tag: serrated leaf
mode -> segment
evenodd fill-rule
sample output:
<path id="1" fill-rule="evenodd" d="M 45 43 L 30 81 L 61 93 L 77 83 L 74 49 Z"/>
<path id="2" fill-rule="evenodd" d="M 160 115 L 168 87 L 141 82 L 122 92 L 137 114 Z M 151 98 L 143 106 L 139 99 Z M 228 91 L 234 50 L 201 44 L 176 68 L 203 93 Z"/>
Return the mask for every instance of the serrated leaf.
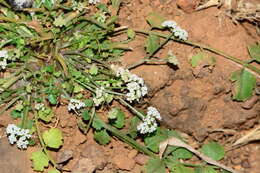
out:
<path id="1" fill-rule="evenodd" d="M 97 130 L 101 130 L 103 127 L 103 123 L 100 119 L 96 118 L 94 118 L 92 123 L 92 127 L 96 129 Z"/>
<path id="2" fill-rule="evenodd" d="M 52 169 L 47 172 L 49 173 L 59 173 L 61 172 L 56 169 Z"/>
<path id="3" fill-rule="evenodd" d="M 163 160 L 158 159 L 160 158 L 152 158 L 150 159 L 149 159 L 145 167 L 147 172 L 148 173 L 166 173 L 166 168 L 164 163 Z"/>
<path id="4" fill-rule="evenodd" d="M 44 169 L 44 167 L 48 167 L 49 161 L 48 157 L 46 155 L 43 151 L 35 151 L 37 152 L 33 152 L 30 159 L 32 160 L 33 165 L 33 169 L 36 171 L 43 171 Z"/>
<path id="5" fill-rule="evenodd" d="M 55 26 L 60 27 L 65 26 L 67 22 L 62 15 L 59 15 L 58 18 L 55 19 L 53 23 Z"/>
<path id="6" fill-rule="evenodd" d="M 41 109 L 38 113 L 38 116 L 39 118 L 47 123 L 51 121 L 51 120 L 54 116 L 54 114 L 50 108 L 46 108 L 42 110 Z"/>
<path id="7" fill-rule="evenodd" d="M 129 28 L 127 31 L 127 34 L 128 38 L 133 39 L 135 38 L 135 31 L 134 30 Z"/>
<path id="8" fill-rule="evenodd" d="M 105 131 L 107 130 L 103 130 L 99 131 L 95 131 L 94 134 L 94 138 L 99 144 L 104 145 L 108 144 L 109 143 L 111 139 L 107 132 Z"/>
<path id="9" fill-rule="evenodd" d="M 225 154 L 225 150 L 224 150 L 223 146 L 222 146 L 216 142 L 209 142 L 208 144 L 204 144 L 200 150 L 202 153 L 211 158 L 215 160 L 219 160 L 223 159 Z"/>
<path id="10" fill-rule="evenodd" d="M 190 168 L 183 166 L 185 165 L 179 164 L 175 164 L 177 165 L 173 165 L 170 169 L 172 172 L 177 173 L 194 173 L 194 170 Z"/>
<path id="11" fill-rule="evenodd" d="M 260 44 L 254 44 L 256 45 L 252 45 L 248 46 L 248 50 L 250 55 L 252 59 L 257 60 L 255 61 L 260 62 Z"/>
<path id="12" fill-rule="evenodd" d="M 149 34 L 149 35 L 146 42 L 146 50 L 148 54 L 152 54 L 159 46 L 160 42 L 159 44 L 159 37 L 155 35 L 151 34 Z"/>
<path id="13" fill-rule="evenodd" d="M 256 77 L 248 71 L 244 69 L 238 71 L 236 71 L 232 73 L 231 77 L 231 81 L 235 82 L 235 86 L 233 95 L 233 99 L 239 101 L 244 101 L 251 97 L 256 84 Z"/>
<path id="14" fill-rule="evenodd" d="M 146 19 L 148 23 L 149 23 L 152 28 L 164 29 L 163 28 L 163 26 L 161 25 L 165 20 L 165 18 L 159 14 L 155 12 L 152 12 L 148 14 L 147 19 Z"/>
<path id="15" fill-rule="evenodd" d="M 110 118 L 110 123 L 117 128 L 123 128 L 125 121 L 125 116 L 124 112 L 123 112 L 118 108 L 113 108 L 109 111 L 108 116 L 109 120 Z"/>
<path id="16" fill-rule="evenodd" d="M 196 67 L 201 64 L 203 63 L 209 65 L 215 65 L 216 61 L 214 57 L 211 57 L 204 53 L 204 52 L 201 52 L 197 53 L 198 54 L 192 56 L 191 59 L 191 63 L 192 67 Z"/>
<path id="17" fill-rule="evenodd" d="M 44 142 L 48 147 L 57 149 L 60 148 L 60 147 L 63 143 L 62 139 L 63 141 L 62 133 L 59 129 L 55 128 L 52 128 L 43 132 L 43 138 Z"/>

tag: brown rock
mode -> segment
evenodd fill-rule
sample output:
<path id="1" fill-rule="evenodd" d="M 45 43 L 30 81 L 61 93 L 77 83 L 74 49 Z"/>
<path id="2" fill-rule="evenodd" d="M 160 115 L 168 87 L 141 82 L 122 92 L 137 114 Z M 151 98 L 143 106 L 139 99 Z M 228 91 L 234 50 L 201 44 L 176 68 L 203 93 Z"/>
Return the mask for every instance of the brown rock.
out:
<path id="1" fill-rule="evenodd" d="M 85 135 L 81 132 L 79 131 L 81 130 L 76 130 L 76 132 L 74 136 L 73 141 L 75 145 L 79 145 L 85 142 L 86 140 L 86 135 Z"/>
<path id="2" fill-rule="evenodd" d="M 120 169 L 125 170 L 129 170 L 129 171 L 133 169 L 135 165 L 135 161 L 132 159 L 131 159 L 124 155 L 118 155 L 114 157 L 113 160 L 114 164 Z"/>
<path id="3" fill-rule="evenodd" d="M 92 160 L 87 158 L 82 158 L 80 159 L 79 159 L 75 166 L 72 170 L 72 173 L 93 173 L 96 168 L 95 164 L 93 164 Z"/>
<path id="4" fill-rule="evenodd" d="M 196 0 L 177 0 L 176 2 L 178 7 L 179 7 L 185 12 L 190 13 L 196 10 L 195 9 L 195 8 L 198 3 L 198 1 Z"/>
<path id="5" fill-rule="evenodd" d="M 97 169 L 102 169 L 106 166 L 107 162 L 107 159 L 103 149 L 101 146 L 95 143 L 93 143 L 86 145 L 86 146 L 82 151 L 81 155 L 82 157 L 91 159 Z"/>
<path id="6" fill-rule="evenodd" d="M 134 159 L 136 163 L 140 165 L 144 165 L 147 161 L 149 158 L 149 157 L 143 154 L 138 154 Z"/>
<path id="7" fill-rule="evenodd" d="M 63 163 L 73 158 L 73 151 L 71 150 L 65 150 L 58 152 L 57 157 L 57 161 L 55 162 L 59 163 Z"/>

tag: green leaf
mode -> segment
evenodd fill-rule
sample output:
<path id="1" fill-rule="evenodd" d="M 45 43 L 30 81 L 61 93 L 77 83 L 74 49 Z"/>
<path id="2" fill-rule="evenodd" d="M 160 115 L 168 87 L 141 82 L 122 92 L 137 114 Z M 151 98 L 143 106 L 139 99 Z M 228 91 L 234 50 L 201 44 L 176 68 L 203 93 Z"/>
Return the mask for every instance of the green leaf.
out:
<path id="1" fill-rule="evenodd" d="M 209 166 L 205 166 L 207 167 L 201 167 L 195 168 L 195 173 L 218 173 L 215 169 Z"/>
<path id="2" fill-rule="evenodd" d="M 151 160 L 150 158 L 145 166 L 147 173 L 166 173 L 166 168 L 164 163 L 162 159 L 161 161 L 159 158 L 151 158 Z"/>
<path id="3" fill-rule="evenodd" d="M 171 137 L 176 137 L 180 139 L 181 139 L 177 132 L 172 130 L 167 130 L 158 128 L 158 129 L 155 134 L 149 135 L 151 136 L 146 136 L 144 139 L 145 145 L 146 145 L 148 149 L 152 150 L 154 152 L 158 153 L 159 151 L 159 144 L 163 141 Z"/>
<path id="4" fill-rule="evenodd" d="M 44 142 L 48 147 L 57 149 L 60 148 L 60 147 L 63 143 L 62 139 L 63 141 L 62 133 L 59 129 L 55 128 L 52 128 L 43 132 L 43 138 Z"/>
<path id="5" fill-rule="evenodd" d="M 41 110 L 38 112 L 38 116 L 39 118 L 47 123 L 51 121 L 51 120 L 54 116 L 54 115 L 53 111 L 49 108 L 44 108 L 46 109 Z"/>
<path id="6" fill-rule="evenodd" d="M 97 130 L 101 130 L 103 127 L 103 123 L 100 119 L 96 118 L 94 118 L 92 123 L 92 127 Z"/>
<path id="7" fill-rule="evenodd" d="M 94 138 L 99 144 L 104 145 L 108 144 L 109 143 L 111 139 L 107 132 L 105 131 L 107 130 L 103 130 L 99 131 L 95 131 L 94 134 Z"/>
<path id="8" fill-rule="evenodd" d="M 49 173 L 59 173 L 61 172 L 56 169 L 52 169 L 47 172 Z"/>
<path id="9" fill-rule="evenodd" d="M 84 102 L 86 107 L 92 107 L 94 102 L 93 101 L 92 99 L 86 99 L 85 102 Z"/>
<path id="10" fill-rule="evenodd" d="M 131 119 L 130 123 L 129 132 L 128 133 L 132 138 L 136 138 L 138 133 L 137 132 L 137 126 L 140 121 L 140 119 L 136 116 L 135 116 Z"/>
<path id="11" fill-rule="evenodd" d="M 125 116 L 124 112 L 122 112 L 120 108 L 113 108 L 109 111 L 108 116 L 109 120 L 110 118 L 110 123 L 117 128 L 123 128 L 125 121 Z"/>
<path id="12" fill-rule="evenodd" d="M 178 148 L 174 150 L 171 154 L 172 154 L 174 158 L 179 159 L 189 159 L 193 157 L 193 153 L 186 149 L 181 147 L 176 147 Z"/>
<path id="13" fill-rule="evenodd" d="M 53 6 L 55 1 L 53 0 L 43 0 L 43 4 L 45 8 L 46 7 L 49 11 L 52 10 Z"/>
<path id="14" fill-rule="evenodd" d="M 192 67 L 196 67 L 201 64 L 204 63 L 202 64 L 215 65 L 216 61 L 214 57 L 211 57 L 204 53 L 204 52 L 200 52 L 195 55 L 193 57 L 192 55 L 191 62 Z"/>
<path id="15" fill-rule="evenodd" d="M 82 114 L 82 116 L 83 120 L 87 121 L 90 120 L 91 116 L 90 117 L 89 111 L 85 110 Z"/>
<path id="16" fill-rule="evenodd" d="M 248 71 L 244 69 L 240 70 L 239 70 L 232 73 L 231 77 L 231 81 L 235 82 L 235 86 L 233 95 L 233 99 L 239 101 L 244 101 L 251 97 L 256 84 L 256 77 Z"/>
<path id="17" fill-rule="evenodd" d="M 225 152 L 224 148 L 222 147 L 224 146 L 222 146 L 216 142 L 209 142 L 208 144 L 204 144 L 200 150 L 202 153 L 211 158 L 215 160 L 222 160 L 220 159 L 224 158 Z"/>
<path id="18" fill-rule="evenodd" d="M 155 12 L 150 12 L 152 13 L 149 13 L 146 20 L 147 20 L 147 21 L 151 26 L 153 28 L 163 29 L 163 26 L 161 25 L 165 20 L 165 18 L 159 14 Z"/>
<path id="19" fill-rule="evenodd" d="M 260 62 L 260 44 L 254 44 L 256 45 L 252 45 L 248 46 L 248 50 L 250 55 L 252 59 L 257 60 L 255 61 Z"/>
<path id="20" fill-rule="evenodd" d="M 33 169 L 36 171 L 43 171 L 45 166 L 46 167 L 47 167 L 49 163 L 49 160 L 45 153 L 42 151 L 35 151 L 37 152 L 33 152 L 30 159 L 32 160 L 33 165 Z"/>
<path id="21" fill-rule="evenodd" d="M 20 118 L 21 118 L 23 113 L 19 111 L 15 110 L 12 110 L 11 113 L 11 117 L 15 119 Z"/>
<path id="22" fill-rule="evenodd" d="M 49 94 L 48 96 L 48 100 L 52 105 L 56 105 L 57 103 L 57 96 L 53 94 Z"/>
<path id="23" fill-rule="evenodd" d="M 160 43 L 159 42 L 159 37 L 155 35 L 151 34 L 149 34 L 149 35 L 146 42 L 146 49 L 147 53 L 151 54 L 158 48 Z"/>
<path id="24" fill-rule="evenodd" d="M 91 75 L 97 75 L 98 73 L 98 67 L 94 64 L 93 64 L 90 69 L 89 72 Z"/>
<path id="25" fill-rule="evenodd" d="M 135 38 L 135 31 L 134 30 L 129 28 L 127 31 L 127 34 L 128 38 L 133 39 Z"/>
<path id="26" fill-rule="evenodd" d="M 172 172 L 177 173 L 194 173 L 194 170 L 190 168 L 183 166 L 185 165 L 179 164 L 175 164 L 177 165 L 173 165 L 170 169 Z"/>

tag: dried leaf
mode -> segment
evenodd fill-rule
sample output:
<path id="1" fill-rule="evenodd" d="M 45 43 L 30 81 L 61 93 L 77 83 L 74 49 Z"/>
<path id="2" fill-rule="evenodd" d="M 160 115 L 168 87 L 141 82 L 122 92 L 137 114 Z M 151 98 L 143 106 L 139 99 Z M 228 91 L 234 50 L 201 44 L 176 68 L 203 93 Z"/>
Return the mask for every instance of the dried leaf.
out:
<path id="1" fill-rule="evenodd" d="M 159 155 L 161 159 L 164 152 L 165 151 L 167 146 L 170 145 L 177 146 L 185 148 L 195 154 L 203 160 L 208 163 L 219 167 L 224 169 L 233 173 L 239 173 L 231 168 L 227 167 L 208 157 L 196 150 L 189 145 L 185 143 L 179 139 L 174 137 L 172 137 L 160 143 L 159 151 Z"/>
<path id="2" fill-rule="evenodd" d="M 259 126 L 253 130 L 246 135 L 236 141 L 233 145 L 234 146 L 243 145 L 248 143 L 252 141 L 255 141 L 260 140 L 260 126 Z"/>

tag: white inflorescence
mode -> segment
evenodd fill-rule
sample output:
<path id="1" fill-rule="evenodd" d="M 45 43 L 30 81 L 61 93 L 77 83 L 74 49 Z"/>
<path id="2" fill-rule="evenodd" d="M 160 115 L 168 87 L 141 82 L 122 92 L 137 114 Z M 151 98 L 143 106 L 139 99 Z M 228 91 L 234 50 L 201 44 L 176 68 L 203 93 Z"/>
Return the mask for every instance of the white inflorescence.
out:
<path id="1" fill-rule="evenodd" d="M 127 87 L 128 93 L 126 93 L 126 98 L 129 102 L 138 101 L 148 93 L 148 89 L 144 82 L 144 80 L 138 76 L 129 72 L 129 70 L 125 69 L 124 69 L 121 67 L 119 67 L 116 71 L 116 75 L 117 77 L 121 77 L 124 82 L 125 82 Z"/>
<path id="2" fill-rule="evenodd" d="M 164 27 L 170 28 L 172 32 L 173 32 L 175 37 L 177 37 L 182 40 L 186 40 L 188 39 L 188 35 L 187 31 L 183 29 L 179 26 L 178 26 L 176 22 L 171 20 L 166 20 L 168 21 L 164 21 L 161 25 Z"/>
<path id="3" fill-rule="evenodd" d="M 84 107 L 85 107 L 85 103 L 79 100 L 75 99 L 70 99 L 70 103 L 68 105 L 68 111 L 73 111 L 71 110 L 75 111 L 80 109 Z"/>
<path id="4" fill-rule="evenodd" d="M 34 108 L 38 111 L 46 109 L 45 108 L 43 103 L 38 103 L 36 104 L 35 104 Z"/>
<path id="5" fill-rule="evenodd" d="M 4 50 L 1 50 L 0 53 L 0 69 L 5 69 L 7 65 L 7 63 L 8 51 Z"/>
<path id="6" fill-rule="evenodd" d="M 100 2 L 100 0 L 89 0 L 89 4 L 96 4 Z"/>
<path id="7" fill-rule="evenodd" d="M 142 134 L 151 133 L 155 131 L 156 131 L 158 125 L 156 121 L 156 120 L 160 120 L 162 119 L 160 114 L 156 108 L 152 107 L 148 107 L 147 115 L 143 118 L 143 122 L 141 123 L 137 126 L 137 130 Z"/>
<path id="8" fill-rule="evenodd" d="M 10 144 L 14 144 L 16 143 L 18 148 L 21 149 L 26 149 L 28 147 L 29 141 L 27 141 L 31 138 L 31 134 L 29 133 L 29 129 L 23 129 L 19 127 L 14 124 L 9 124 L 6 129 L 6 134 L 8 135 L 8 139 Z"/>
<path id="9" fill-rule="evenodd" d="M 93 98 L 93 99 L 95 106 L 99 106 L 101 103 L 105 101 L 105 95 L 106 95 L 104 87 L 99 87 L 101 88 L 96 88 L 95 94 L 97 95 Z"/>

